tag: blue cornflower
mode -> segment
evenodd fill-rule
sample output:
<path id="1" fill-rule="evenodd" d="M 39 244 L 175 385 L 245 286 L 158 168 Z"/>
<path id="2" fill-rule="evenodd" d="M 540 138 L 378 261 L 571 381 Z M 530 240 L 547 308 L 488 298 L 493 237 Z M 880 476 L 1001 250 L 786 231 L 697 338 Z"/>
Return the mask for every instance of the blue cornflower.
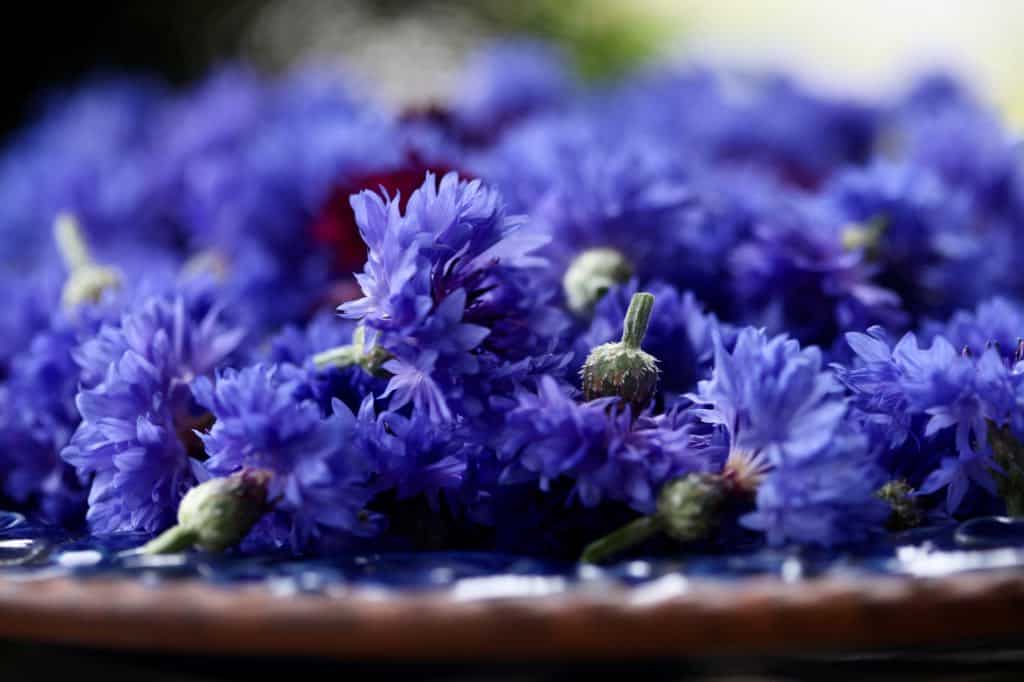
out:
<path id="1" fill-rule="evenodd" d="M 949 341 L 954 347 L 962 350 L 966 348 L 972 355 L 981 356 L 989 347 L 994 347 L 1006 361 L 1022 359 L 1017 355 L 1021 339 L 1024 335 L 1024 309 L 1017 303 L 1006 298 L 998 296 L 980 303 L 972 310 L 958 310 L 945 323 L 929 322 L 924 325 L 922 335 L 928 339 L 941 335 Z"/>
<path id="2" fill-rule="evenodd" d="M 506 416 L 498 458 L 506 464 L 500 480 L 505 485 L 537 480 L 542 490 L 548 490 L 555 481 L 567 479 L 573 482 L 572 495 L 591 508 L 606 500 L 622 502 L 641 512 L 653 511 L 658 489 L 668 480 L 684 474 L 708 469 L 711 463 L 700 449 L 692 446 L 690 435 L 695 425 L 664 416 L 655 418 L 642 416 L 634 420 L 629 408 L 614 410 L 615 399 L 600 399 L 581 404 L 576 401 L 574 391 L 548 375 L 540 379 L 537 392 L 523 392 Z"/>
<path id="3" fill-rule="evenodd" d="M 640 126 L 655 130 L 661 138 L 676 146 L 682 143 L 690 154 L 697 154 L 720 166 L 729 164 L 755 167 L 790 185 L 813 188 L 843 165 L 861 162 L 870 155 L 880 123 L 879 111 L 875 108 L 848 100 L 818 97 L 800 88 L 791 80 L 777 74 L 720 72 L 703 69 L 669 70 L 629 79 L 619 91 L 606 96 L 599 104 L 613 116 L 634 128 Z"/>
<path id="4" fill-rule="evenodd" d="M 216 421 L 208 432 L 200 435 L 209 457 L 202 466 L 215 476 L 226 476 L 244 468 L 258 468 L 274 473 L 269 486 L 269 498 L 274 501 L 274 512 L 254 529 L 249 542 L 254 546 L 285 548 L 298 552 L 344 544 L 347 537 L 373 535 L 382 528 L 381 519 L 364 508 L 375 492 L 373 477 L 378 469 L 370 454 L 358 446 L 356 417 L 340 402 L 335 401 L 331 414 L 325 415 L 314 400 L 301 398 L 306 375 L 300 368 L 290 365 L 257 365 L 238 370 L 228 369 L 219 372 L 215 380 L 200 376 L 191 386 L 197 402 L 211 413 Z"/>
<path id="5" fill-rule="evenodd" d="M 929 347 L 921 347 L 914 334 L 908 333 L 894 346 L 889 346 L 881 329 L 872 329 L 868 334 L 850 333 L 846 338 L 859 359 L 851 368 L 837 367 L 839 377 L 853 393 L 854 404 L 863 421 L 888 427 L 892 437 L 887 446 L 897 448 L 912 435 L 945 450 L 944 457 L 921 484 L 921 491 L 926 494 L 947 488 L 947 508 L 950 513 L 958 511 L 972 483 L 993 494 L 996 486 L 991 474 L 994 464 L 988 439 L 989 421 L 1000 427 L 1012 420 L 1020 374 L 1013 371 L 993 347 L 976 357 L 959 351 L 944 337 L 936 336 Z"/>
<path id="6" fill-rule="evenodd" d="M 823 365 L 821 351 L 814 347 L 801 348 L 797 342 L 783 335 L 770 338 L 762 331 L 746 328 L 740 332 L 733 351 L 728 353 L 720 340 L 716 341 L 714 369 L 711 378 L 700 382 L 691 399 L 699 406 L 695 413 L 705 422 L 721 427 L 728 436 L 729 452 L 722 476 L 740 491 L 756 492 L 756 510 L 740 519 L 743 525 L 764 532 L 769 544 L 798 543 L 831 546 L 861 541 L 879 525 L 887 513 L 874 494 L 884 480 L 865 438 L 853 430 L 841 385 Z"/>
<path id="7" fill-rule="evenodd" d="M 123 313 L 119 326 L 107 326 L 75 350 L 74 356 L 81 369 L 82 388 L 75 399 L 82 421 L 62 455 L 83 477 L 92 477 L 87 520 L 94 533 L 109 533 L 128 530 L 156 532 L 172 524 L 179 497 L 195 482 L 194 460 L 189 457 L 191 430 L 207 418 L 191 397 L 189 386 L 195 378 L 213 371 L 242 341 L 244 330 L 226 327 L 219 321 L 216 307 L 195 317 L 181 296 L 165 295 L 146 299 Z"/>
<path id="8" fill-rule="evenodd" d="M 289 364 L 304 368 L 307 378 L 300 386 L 300 394 L 305 398 L 314 398 L 324 412 L 330 412 L 334 399 L 341 400 L 351 411 L 358 411 L 367 395 L 380 395 L 386 389 L 387 381 L 357 365 L 342 367 L 331 365 L 317 368 L 313 359 L 316 354 L 341 346 L 352 344 L 357 325 L 352 321 L 339 318 L 334 313 L 324 312 L 314 317 L 305 327 L 288 326 L 269 340 L 267 350 L 258 354 L 254 361 L 278 364 Z"/>
<path id="9" fill-rule="evenodd" d="M 767 541 L 771 546 L 790 543 L 813 544 L 827 547 L 859 543 L 878 533 L 891 510 L 875 496 L 885 479 L 875 460 L 866 437 L 847 428 L 834 433 L 832 443 L 813 457 L 803 460 L 783 462 L 764 477 L 757 489 L 754 511 L 741 517 L 741 523 L 746 527 L 764 532 Z"/>
<path id="10" fill-rule="evenodd" d="M 882 323 L 898 328 L 907 323 L 898 295 L 872 281 L 873 269 L 859 252 L 846 249 L 842 240 L 843 221 L 830 206 L 812 197 L 791 194 L 787 202 L 756 226 L 753 237 L 739 245 L 730 255 L 731 287 L 736 296 L 741 319 L 766 327 L 774 332 L 785 332 L 805 343 L 816 343 L 827 347 L 835 341 L 839 331 L 865 328 L 871 324 Z"/>
<path id="11" fill-rule="evenodd" d="M 621 122 L 607 123 L 576 112 L 570 115 L 537 118 L 513 130 L 481 162 L 486 176 L 509 194 L 513 207 L 529 212 L 531 219 L 552 238 L 543 251 L 552 263 L 545 277 L 558 283 L 574 258 L 584 251 L 594 247 L 614 248 L 623 254 L 643 281 L 661 279 L 685 289 L 695 289 L 706 280 L 708 268 L 732 235 L 724 226 L 716 230 L 690 176 L 698 175 L 684 157 L 658 137 L 635 133 Z"/>
<path id="12" fill-rule="evenodd" d="M 394 357 L 382 367 L 393 375 L 386 392 L 393 410 L 410 403 L 430 414 L 434 422 L 450 421 L 458 412 L 479 413 L 487 393 L 467 394 L 474 381 L 482 379 L 484 367 L 516 362 L 547 351 L 562 325 L 559 314 L 546 303 L 552 295 L 533 286 L 529 278 L 546 262 L 532 254 L 546 239 L 531 229 L 519 218 L 507 217 L 499 194 L 478 181 L 464 182 L 451 172 L 438 181 L 428 172 L 424 185 L 410 196 L 403 216 L 399 209 L 399 198 L 387 199 L 366 191 L 352 198 L 361 232 L 370 250 L 365 272 L 356 275 L 365 297 L 340 307 L 346 317 L 363 320 L 368 343 L 384 349 Z"/>
<path id="13" fill-rule="evenodd" d="M 78 526 L 84 517 L 86 486 L 58 454 L 67 444 L 79 421 L 74 399 L 78 386 L 79 369 L 71 354 L 80 341 L 78 325 L 63 320 L 35 336 L 29 348 L 14 358 L 9 375 L 0 389 L 0 468 L 4 473 L 2 487 L 3 496 L 19 506 L 39 513 L 47 522 L 67 526 Z"/>
<path id="14" fill-rule="evenodd" d="M 76 214 L 89 229 L 91 240 L 99 246 L 117 243 L 125 237 L 149 233 L 151 244 L 173 236 L 170 230 L 149 229 L 157 226 L 156 178 L 152 170 L 150 124 L 164 102 L 165 92 L 158 83 L 142 79 L 110 78 L 94 79 L 69 92 L 52 92 L 41 103 L 37 123 L 15 136 L 0 158 L 0 220 L 4 237 L 0 242 L 0 262 L 22 268 L 34 263 L 49 247 L 48 227 L 61 210 Z"/>
<path id="15" fill-rule="evenodd" d="M 377 484 L 380 490 L 393 492 L 397 501 L 424 495 L 433 509 L 437 509 L 442 496 L 454 505 L 462 497 L 475 495 L 478 491 L 465 489 L 466 474 L 473 461 L 481 457 L 483 449 L 464 428 L 451 423 L 437 424 L 424 413 L 403 414 L 387 410 L 378 410 L 374 400 L 367 397 L 360 408 L 358 415 L 360 430 L 358 447 L 376 463 L 378 474 Z"/>

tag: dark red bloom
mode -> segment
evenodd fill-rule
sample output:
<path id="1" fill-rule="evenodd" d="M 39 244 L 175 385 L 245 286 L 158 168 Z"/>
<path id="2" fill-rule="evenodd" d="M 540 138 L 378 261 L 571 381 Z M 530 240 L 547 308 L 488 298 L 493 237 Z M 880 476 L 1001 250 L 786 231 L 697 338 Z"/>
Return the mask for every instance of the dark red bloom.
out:
<path id="1" fill-rule="evenodd" d="M 366 189 L 374 191 L 385 190 L 389 196 L 400 195 L 402 211 L 412 192 L 421 186 L 428 171 L 440 176 L 454 169 L 440 164 L 428 165 L 415 155 L 410 155 L 405 164 L 399 167 L 352 177 L 336 185 L 312 225 L 312 235 L 314 240 L 332 253 L 334 266 L 338 274 L 349 274 L 360 270 L 367 259 L 367 248 L 360 235 L 349 199 L 354 194 Z"/>

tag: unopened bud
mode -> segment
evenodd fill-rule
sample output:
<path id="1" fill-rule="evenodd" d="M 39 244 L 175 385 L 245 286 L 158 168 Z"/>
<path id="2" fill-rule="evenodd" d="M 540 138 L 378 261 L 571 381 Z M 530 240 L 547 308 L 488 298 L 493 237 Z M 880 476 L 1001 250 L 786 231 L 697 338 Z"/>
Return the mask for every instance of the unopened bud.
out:
<path id="1" fill-rule="evenodd" d="M 563 278 L 563 287 L 568 307 L 575 313 L 582 316 L 589 315 L 595 306 L 607 293 L 613 287 L 626 283 L 633 275 L 633 265 L 616 249 L 602 247 L 590 249 L 582 252 L 572 261 Z"/>
<path id="2" fill-rule="evenodd" d="M 711 535 L 719 524 L 721 511 L 727 497 L 722 477 L 709 474 L 691 474 L 672 480 L 664 485 L 659 495 L 657 506 L 657 515 L 661 519 L 665 533 L 677 541 L 688 542 L 703 539 Z"/>
<path id="3" fill-rule="evenodd" d="M 54 237 L 59 251 L 68 271 L 68 276 L 62 291 L 62 306 L 66 309 L 72 309 L 84 303 L 98 301 L 106 290 L 119 287 L 121 283 L 120 273 L 116 269 L 98 264 L 93 260 L 77 220 L 71 214 L 63 213 L 57 216 L 54 227 Z"/>
<path id="4" fill-rule="evenodd" d="M 210 479 L 189 490 L 180 502 L 178 512 L 178 524 L 145 545 L 142 549 L 143 553 L 155 554 L 182 551 L 191 547 L 213 552 L 223 551 L 238 544 L 267 510 L 268 488 L 272 475 L 269 471 L 258 469 L 248 469 L 226 477 Z"/>
<path id="5" fill-rule="evenodd" d="M 656 391 L 659 375 L 656 358 L 642 350 L 640 346 L 646 331 L 654 301 L 653 295 L 646 293 L 638 293 L 633 296 L 624 321 L 622 341 L 603 344 L 593 349 L 585 362 L 582 371 L 584 397 L 588 401 L 603 397 L 619 397 L 633 405 L 636 410 L 642 410 L 650 401 Z"/>
<path id="6" fill-rule="evenodd" d="M 891 510 L 887 525 L 890 530 L 897 531 L 905 530 L 919 526 L 924 521 L 924 516 L 917 503 L 913 489 L 903 480 L 894 480 L 886 483 L 876 492 L 876 497 L 888 504 Z"/>

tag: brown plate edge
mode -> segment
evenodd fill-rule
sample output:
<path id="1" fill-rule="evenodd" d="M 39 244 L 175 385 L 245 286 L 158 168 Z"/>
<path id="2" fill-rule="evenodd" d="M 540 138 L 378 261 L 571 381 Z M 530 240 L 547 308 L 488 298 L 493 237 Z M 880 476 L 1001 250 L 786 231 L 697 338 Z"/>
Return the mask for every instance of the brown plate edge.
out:
<path id="1" fill-rule="evenodd" d="M 152 585 L 136 580 L 54 578 L 37 580 L 0 579 L 0 637 L 106 648 L 217 654 L 300 655 L 369 659 L 444 660 L 666 657 L 735 654 L 809 654 L 849 650 L 869 650 L 1019 638 L 1024 610 L 1024 575 L 1019 572 L 986 572 L 931 579 L 843 577 L 789 583 L 763 577 L 736 583 L 668 578 L 637 588 L 611 586 L 541 596 L 461 600 L 450 591 L 384 592 L 368 589 L 331 589 L 319 595 L 277 595 L 260 585 L 224 587 L 193 579 L 172 580 Z"/>

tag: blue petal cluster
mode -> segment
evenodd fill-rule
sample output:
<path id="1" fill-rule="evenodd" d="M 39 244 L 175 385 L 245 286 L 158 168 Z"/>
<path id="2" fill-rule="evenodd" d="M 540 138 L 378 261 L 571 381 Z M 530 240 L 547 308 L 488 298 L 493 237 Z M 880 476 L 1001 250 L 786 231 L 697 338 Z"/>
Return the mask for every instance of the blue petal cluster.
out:
<path id="1" fill-rule="evenodd" d="M 77 347 L 74 356 L 81 369 L 82 389 L 74 399 L 82 420 L 61 456 L 85 479 L 90 479 L 88 524 L 97 533 L 128 531 L 158 532 L 174 520 L 179 499 L 196 482 L 196 461 L 190 454 L 194 438 L 191 431 L 207 418 L 191 397 L 190 383 L 222 364 L 243 340 L 245 329 L 226 327 L 220 322 L 216 308 L 197 316 L 180 296 L 169 295 L 151 298 L 124 313 L 118 326 L 104 325 L 97 334 Z"/>
<path id="2" fill-rule="evenodd" d="M 740 519 L 744 525 L 763 532 L 770 544 L 798 543 L 831 546 L 860 542 L 876 531 L 888 513 L 875 494 L 885 478 L 874 457 L 867 438 L 853 427 L 846 400 L 836 379 L 823 365 L 821 352 L 815 347 L 801 349 L 797 342 L 785 336 L 768 337 L 763 331 L 746 328 L 739 334 L 733 351 L 728 353 L 720 341 L 716 344 L 714 370 L 710 379 L 701 382 L 692 398 L 699 406 L 698 414 L 704 421 L 724 429 L 729 438 L 729 453 L 724 472 L 739 488 L 756 491 L 756 510 Z"/>
<path id="3" fill-rule="evenodd" d="M 886 446 L 898 453 L 889 464 L 897 473 L 916 472 L 921 479 L 921 458 L 928 462 L 919 487 L 924 494 L 946 489 L 946 508 L 951 514 L 960 510 L 971 487 L 995 496 L 994 464 L 988 436 L 989 428 L 1007 426 L 1018 427 L 1021 375 L 1014 362 L 1005 360 L 993 345 L 977 356 L 972 354 L 968 344 L 959 352 L 944 335 L 935 336 L 929 346 L 922 347 L 913 332 L 905 335 L 894 345 L 889 344 L 880 328 L 864 333 L 850 333 L 847 338 L 858 359 L 852 368 L 838 367 L 839 378 L 851 389 L 857 414 L 870 430 L 889 435 Z M 962 318 L 949 324 L 954 332 L 982 333 L 981 329 Z M 992 309 L 982 307 L 978 315 Z M 911 439 L 915 447 L 904 447 Z"/>
<path id="4" fill-rule="evenodd" d="M 573 481 L 572 493 L 584 506 L 593 507 L 606 500 L 623 502 L 640 512 L 653 512 L 658 490 L 666 481 L 681 475 L 708 470 L 712 465 L 706 453 L 692 443 L 696 425 L 667 416 L 634 418 L 628 409 L 616 410 L 613 399 L 600 399 L 580 404 L 572 389 L 545 375 L 541 380 L 536 393 L 523 393 L 508 413 L 498 458 L 506 463 L 501 475 L 502 482 L 511 484 L 534 480 L 546 491 L 554 481 L 564 477 Z"/>
<path id="5" fill-rule="evenodd" d="M 561 315 L 547 304 L 553 295 L 530 286 L 530 280 L 546 262 L 532 253 L 546 241 L 543 235 L 529 229 L 521 218 L 507 216 L 499 193 L 477 181 L 463 181 L 453 172 L 439 179 L 428 173 L 425 182 L 408 200 L 404 214 L 400 210 L 399 197 L 389 198 L 367 191 L 352 198 L 360 230 L 371 252 L 364 271 L 356 276 L 365 296 L 341 307 L 346 317 L 360 320 L 372 333 L 367 340 L 394 356 L 383 368 L 393 375 L 384 394 L 393 410 L 410 403 L 429 414 L 434 422 L 450 421 L 460 414 L 475 415 L 483 409 L 486 392 L 471 389 L 487 382 L 487 371 L 545 350 L 551 344 L 538 331 L 557 336 Z"/>
<path id="6" fill-rule="evenodd" d="M 501 41 L 475 54 L 450 98 L 426 110 L 392 110 L 335 68 L 311 66 L 272 78 L 243 65 L 225 66 L 185 88 L 130 76 L 94 79 L 42 99 L 30 123 L 0 149 L 0 422 L 0 502 L 53 524 L 97 533 L 160 532 L 173 522 L 181 496 L 198 482 L 255 467 L 271 471 L 270 509 L 242 544 L 243 551 L 326 553 L 352 547 L 506 549 L 576 556 L 582 543 L 639 514 L 658 513 L 659 490 L 669 481 L 695 472 L 723 482 L 746 533 L 773 545 L 847 546 L 881 533 L 887 518 L 877 488 L 897 479 L 910 486 L 922 511 L 965 518 L 1004 511 L 1014 479 L 999 462 L 1024 441 L 1024 254 L 1017 244 L 1024 217 L 1024 175 L 1018 139 L 982 99 L 948 77 L 930 76 L 891 97 L 865 101 L 815 94 L 778 74 L 664 66 L 585 85 L 559 50 L 539 42 Z M 658 361 L 655 395 L 640 415 L 611 398 L 586 402 L 579 391 L 579 370 L 594 347 L 618 341 L 632 296 L 643 291 L 655 296 L 642 348 Z M 585 306 L 566 306 L 579 255 L 599 247 L 617 267 Z M 81 227 L 76 249 L 52 236 L 57 216 Z M 104 276 L 70 297 L 64 290 L 95 268 Z"/>

